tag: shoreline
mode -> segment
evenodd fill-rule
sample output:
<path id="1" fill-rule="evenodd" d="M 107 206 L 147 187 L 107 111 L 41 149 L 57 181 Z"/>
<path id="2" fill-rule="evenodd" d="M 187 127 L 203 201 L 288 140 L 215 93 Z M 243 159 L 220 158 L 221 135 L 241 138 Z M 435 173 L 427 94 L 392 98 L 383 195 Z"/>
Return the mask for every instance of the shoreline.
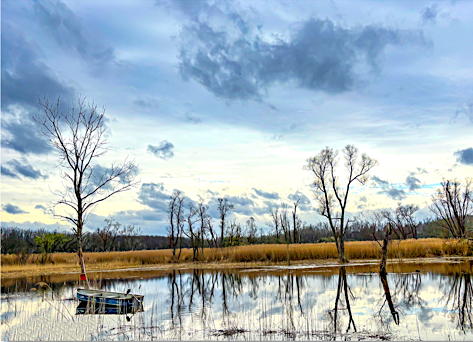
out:
<path id="1" fill-rule="evenodd" d="M 337 269 L 341 266 L 346 266 L 347 268 L 362 267 L 379 267 L 379 259 L 355 259 L 351 260 L 346 264 L 339 264 L 337 259 L 305 259 L 288 262 L 255 261 L 249 262 L 191 262 L 138 265 L 133 265 L 122 263 L 109 264 L 105 263 L 88 265 L 87 273 L 91 279 L 100 276 L 107 275 L 107 273 L 119 273 L 121 274 L 141 272 L 168 273 L 174 271 L 188 271 L 192 270 L 213 271 L 222 271 L 226 270 L 241 271 L 249 270 L 264 271 L 280 271 L 326 269 Z M 62 264 L 57 265 L 14 265 L 2 266 L 0 276 L 2 280 L 24 278 L 29 278 L 45 276 L 56 276 L 60 275 L 72 277 L 80 275 L 80 269 L 79 265 Z M 392 267 L 398 265 L 435 264 L 456 264 L 460 262 L 468 262 L 473 266 L 473 257 L 467 256 L 439 256 L 437 257 L 397 258 L 389 258 L 387 264 Z"/>

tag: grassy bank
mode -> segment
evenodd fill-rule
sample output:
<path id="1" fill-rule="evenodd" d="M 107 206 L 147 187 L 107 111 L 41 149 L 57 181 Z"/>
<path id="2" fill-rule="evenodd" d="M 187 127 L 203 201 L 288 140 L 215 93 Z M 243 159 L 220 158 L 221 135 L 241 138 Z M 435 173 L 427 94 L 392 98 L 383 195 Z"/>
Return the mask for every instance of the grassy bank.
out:
<path id="1" fill-rule="evenodd" d="M 297 244 L 289 245 L 281 244 L 253 245 L 223 248 L 219 249 L 204 249 L 204 253 L 199 256 L 198 262 L 210 263 L 219 262 L 233 263 L 246 262 L 273 262 L 277 263 L 289 261 L 336 259 L 337 255 L 335 243 L 318 243 L 316 244 Z M 388 252 L 390 258 L 420 258 L 442 256 L 473 256 L 471 243 L 465 240 L 425 239 L 393 241 Z M 172 250 L 152 250 L 117 252 L 97 252 L 85 253 L 86 263 L 90 266 L 119 265 L 125 267 L 133 266 L 166 264 L 173 263 Z M 1 255 L 2 274 L 10 269 L 44 267 L 64 267 L 77 265 L 77 256 L 73 253 L 55 253 L 50 255 L 47 262 L 43 264 L 41 255 L 35 254 L 23 260 L 17 255 Z M 377 243 L 372 241 L 355 241 L 346 243 L 346 254 L 349 259 L 376 259 L 380 257 L 380 249 Z M 183 249 L 178 263 L 188 263 L 192 261 L 192 249 Z"/>

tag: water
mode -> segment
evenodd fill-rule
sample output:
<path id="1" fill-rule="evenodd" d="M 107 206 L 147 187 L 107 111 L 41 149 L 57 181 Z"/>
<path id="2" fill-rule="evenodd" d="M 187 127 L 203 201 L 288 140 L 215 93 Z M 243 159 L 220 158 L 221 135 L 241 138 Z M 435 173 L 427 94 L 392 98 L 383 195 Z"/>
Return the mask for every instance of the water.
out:
<path id="1" fill-rule="evenodd" d="M 151 340 L 170 339 L 223 340 L 227 339 L 250 340 L 322 340 L 333 339 L 342 340 L 379 339 L 408 340 L 473 340 L 472 307 L 473 286 L 471 280 L 472 266 L 470 261 L 451 261 L 447 263 L 413 263 L 390 267 L 386 279 L 379 276 L 374 265 L 360 265 L 343 268 L 323 266 L 262 267 L 255 269 L 229 269 L 218 271 L 187 269 L 172 271 L 142 271 L 99 274 L 95 285 L 107 290 L 125 292 L 128 288 L 145 296 L 143 311 L 129 314 L 76 314 L 78 302 L 72 299 L 76 283 L 72 280 L 78 275 L 30 279 L 9 279 L 2 282 L 1 326 L 2 340 Z M 38 280 L 48 281 L 51 289 L 30 291 Z M 123 279 L 105 279 L 118 277 Z"/>

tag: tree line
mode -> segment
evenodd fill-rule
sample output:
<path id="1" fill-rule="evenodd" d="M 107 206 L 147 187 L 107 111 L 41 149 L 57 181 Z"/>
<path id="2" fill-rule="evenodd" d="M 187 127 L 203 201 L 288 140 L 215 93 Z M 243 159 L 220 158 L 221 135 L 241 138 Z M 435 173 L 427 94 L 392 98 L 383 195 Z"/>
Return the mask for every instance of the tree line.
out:
<path id="1" fill-rule="evenodd" d="M 119 241 L 138 241 L 125 236 L 132 234 L 117 233 L 113 225 L 91 234 L 84 230 L 85 218 L 93 209 L 116 194 L 129 190 L 134 186 L 137 166 L 129 160 L 113 164 L 108 169 L 97 164 L 107 151 L 107 130 L 105 112 L 92 103 L 86 103 L 85 99 L 80 99 L 76 105 L 66 106 L 59 99 L 54 103 L 47 100 L 41 101 L 42 111 L 35 116 L 35 120 L 57 155 L 65 183 L 53 210 L 55 216 L 71 224 L 73 239 L 82 273 L 87 281 L 83 251 L 92 248 L 89 241 L 95 241 L 98 250 L 118 249 Z M 340 163 L 339 152 L 329 147 L 324 148 L 316 155 L 307 160 L 305 167 L 312 175 L 312 188 L 317 206 L 317 212 L 325 218 L 324 229 L 331 233 L 330 239 L 335 242 L 341 264 L 346 262 L 344 243 L 358 223 L 348 215 L 349 200 L 353 185 L 357 183 L 363 185 L 367 183 L 370 172 L 378 163 L 366 154 L 360 154 L 356 146 L 348 145 L 341 151 L 344 164 Z M 172 249 L 173 257 L 178 260 L 181 252 L 188 242 L 193 251 L 194 259 L 208 247 L 221 247 L 266 241 L 263 233 L 258 234 L 258 228 L 254 218 L 249 218 L 245 225 L 230 220 L 233 207 L 227 198 L 218 198 L 218 223 L 214 224 L 209 214 L 209 205 L 203 202 L 186 204 L 186 200 L 181 191 L 175 191 L 170 198 L 168 208 L 168 227 L 167 246 Z M 468 226 L 473 212 L 473 199 L 470 179 L 462 183 L 456 180 L 445 180 L 433 199 L 431 211 L 450 237 L 464 238 L 469 236 Z M 379 242 L 384 253 L 391 238 L 419 237 L 418 223 L 414 222 L 413 215 L 417 208 L 412 206 L 404 206 L 392 211 L 381 213 L 358 229 L 371 231 L 372 238 Z M 270 211 L 275 231 L 268 236 L 275 235 L 275 242 L 292 243 L 303 243 L 303 237 L 309 235 L 298 215 L 299 200 L 295 200 L 290 207 L 286 205 Z M 64 245 L 69 239 L 53 235 L 41 234 L 35 242 L 37 250 L 50 250 L 51 246 Z M 2 239 L 2 253 L 6 250 Z"/>

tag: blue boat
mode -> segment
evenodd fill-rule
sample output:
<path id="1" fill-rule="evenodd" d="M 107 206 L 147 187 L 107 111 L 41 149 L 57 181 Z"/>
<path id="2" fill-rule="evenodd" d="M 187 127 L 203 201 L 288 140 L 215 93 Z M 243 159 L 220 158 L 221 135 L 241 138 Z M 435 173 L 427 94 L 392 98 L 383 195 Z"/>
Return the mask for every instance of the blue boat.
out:
<path id="1" fill-rule="evenodd" d="M 131 314 L 132 315 L 138 312 L 143 312 L 143 306 L 141 305 L 126 306 L 122 306 L 99 304 L 95 304 L 88 302 L 81 301 L 76 309 L 76 315 L 91 315 L 95 314 L 108 315 L 123 315 L 123 314 L 127 315 Z"/>
<path id="2" fill-rule="evenodd" d="M 138 306 L 142 305 L 144 296 L 129 293 L 130 289 L 127 293 L 111 292 L 101 290 L 87 289 L 83 289 L 79 288 L 81 289 L 77 289 L 77 298 L 80 302 L 84 302 L 94 304 L 102 304 L 110 306 L 117 306 L 121 307 L 125 306 Z"/>

